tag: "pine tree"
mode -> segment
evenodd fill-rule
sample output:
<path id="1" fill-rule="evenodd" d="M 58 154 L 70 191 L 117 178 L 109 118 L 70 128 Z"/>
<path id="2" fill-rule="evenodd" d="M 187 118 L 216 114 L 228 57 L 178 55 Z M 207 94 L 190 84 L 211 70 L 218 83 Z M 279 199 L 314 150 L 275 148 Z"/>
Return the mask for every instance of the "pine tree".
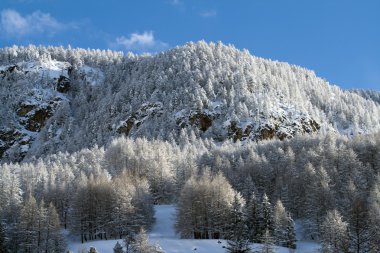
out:
<path id="1" fill-rule="evenodd" d="M 294 226 L 294 222 L 290 216 L 291 215 L 287 212 L 286 212 L 285 208 L 282 203 L 280 199 L 276 203 L 274 210 L 274 214 L 273 221 L 274 230 L 273 235 L 277 245 L 290 248 L 294 248 L 296 247 L 295 242 L 296 242 Z"/>
<path id="2" fill-rule="evenodd" d="M 5 228 L 2 222 L 0 220 L 0 253 L 6 253 L 8 252 L 6 242 L 5 232 Z"/>
<path id="3" fill-rule="evenodd" d="M 267 229 L 266 229 L 263 236 L 262 235 L 261 241 L 263 245 L 261 250 L 260 253 L 275 253 L 274 246 L 274 240 L 270 233 L 271 232 Z"/>
<path id="4" fill-rule="evenodd" d="M 371 244 L 370 242 L 372 252 L 380 252 L 380 233 L 379 229 L 380 225 L 380 175 L 378 175 L 371 191 L 369 198 L 369 215 L 370 225 L 368 233 L 371 235 Z"/>
<path id="5" fill-rule="evenodd" d="M 227 243 L 228 244 L 226 248 L 227 252 L 234 253 L 248 253 L 252 251 L 249 246 L 248 233 L 246 222 L 244 215 L 243 208 L 243 199 L 240 194 L 235 194 L 231 212 L 230 216 L 230 220 L 231 224 L 229 227 L 229 233 L 228 237 L 229 239 Z"/>
<path id="6" fill-rule="evenodd" d="M 38 222 L 39 210 L 37 203 L 35 198 L 30 194 L 24 205 L 21 211 L 20 223 L 18 229 L 19 233 L 20 247 L 24 252 L 32 252 L 38 248 L 39 238 Z"/>
<path id="7" fill-rule="evenodd" d="M 123 248 L 119 242 L 117 241 L 113 249 L 114 253 L 124 253 Z"/>
<path id="8" fill-rule="evenodd" d="M 343 221 L 342 217 L 337 210 L 333 210 L 328 212 L 321 226 L 322 251 L 324 253 L 345 253 L 349 252 L 349 240 L 348 227 L 348 223 Z"/>
<path id="9" fill-rule="evenodd" d="M 262 238 L 268 229 L 271 234 L 273 230 L 273 213 L 271 204 L 267 195 L 264 193 L 261 205 L 261 207 L 259 210 L 258 222 L 259 228 L 259 234 Z"/>
<path id="10" fill-rule="evenodd" d="M 54 205 L 50 203 L 47 209 L 46 216 L 46 222 L 44 225 L 45 234 L 44 239 L 43 246 L 45 250 L 43 251 L 48 252 L 63 252 L 66 247 L 66 243 L 65 239 L 61 233 L 61 230 L 59 216 Z"/>
<path id="11" fill-rule="evenodd" d="M 152 253 L 153 248 L 149 243 L 148 236 L 144 228 L 141 228 L 139 233 L 136 236 L 131 246 L 132 251 L 130 252 L 137 253 Z"/>
<path id="12" fill-rule="evenodd" d="M 133 246 L 135 239 L 136 236 L 134 232 L 132 231 L 128 231 L 126 235 L 123 240 L 124 245 L 126 250 L 126 253 L 133 253 Z"/>
<path id="13" fill-rule="evenodd" d="M 258 218 L 259 212 L 259 208 L 256 197 L 255 193 L 251 193 L 251 197 L 246 208 L 246 216 L 248 229 L 249 233 L 249 237 L 250 241 L 254 242 L 258 242 L 259 240 L 259 216 Z"/>
<path id="14" fill-rule="evenodd" d="M 290 215 L 290 213 L 288 213 L 287 221 L 286 234 L 286 243 L 285 247 L 294 249 L 297 247 L 296 244 L 297 238 L 296 240 L 295 224 L 293 220 Z"/>

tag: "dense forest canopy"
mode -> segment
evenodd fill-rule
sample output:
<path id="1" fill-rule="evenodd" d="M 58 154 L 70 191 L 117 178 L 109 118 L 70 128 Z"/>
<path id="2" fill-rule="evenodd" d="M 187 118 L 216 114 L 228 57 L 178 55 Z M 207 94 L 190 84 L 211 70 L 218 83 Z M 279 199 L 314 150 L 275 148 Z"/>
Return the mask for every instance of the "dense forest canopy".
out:
<path id="1" fill-rule="evenodd" d="M 380 217 L 380 114 L 379 93 L 368 91 L 346 91 L 330 85 L 311 71 L 292 65 L 259 58 L 220 43 L 197 42 L 187 44 L 153 56 L 124 55 L 120 52 L 52 47 L 14 47 L 0 49 L 0 96 L 2 103 L 0 129 L 0 246 L 15 252 L 64 252 L 66 243 L 61 228 L 67 229 L 82 241 L 116 238 L 139 238 L 143 240 L 154 221 L 154 204 L 177 204 L 176 230 L 182 238 L 228 239 L 228 249 L 247 248 L 249 242 L 270 243 L 295 249 L 294 218 L 304 223 L 306 238 L 321 241 L 323 252 L 378 252 Z"/>
<path id="2" fill-rule="evenodd" d="M 3 103 L 0 113 L 2 119 L 0 129 L 0 150 L 4 161 L 19 161 L 26 158 L 59 152 L 72 152 L 95 145 L 106 146 L 115 136 L 144 137 L 150 139 L 178 139 L 182 130 L 197 137 L 213 139 L 218 142 L 230 139 L 237 140 L 288 139 L 298 134 L 335 132 L 346 135 L 366 134 L 378 131 L 380 126 L 379 92 L 349 91 L 343 90 L 316 76 L 314 72 L 297 66 L 255 57 L 245 50 L 241 52 L 232 46 L 226 46 L 221 43 L 208 43 L 202 42 L 191 43 L 151 56 L 124 55 L 120 52 L 52 47 L 14 47 L 0 49 L 0 69 L 2 73 L 0 80 L 0 96 Z"/>

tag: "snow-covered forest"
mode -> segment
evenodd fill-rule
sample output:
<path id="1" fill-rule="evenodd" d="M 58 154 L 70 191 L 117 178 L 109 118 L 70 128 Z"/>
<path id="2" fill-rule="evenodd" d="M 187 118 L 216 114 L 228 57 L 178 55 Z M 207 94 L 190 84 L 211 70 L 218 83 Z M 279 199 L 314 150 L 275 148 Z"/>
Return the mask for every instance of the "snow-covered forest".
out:
<path id="1" fill-rule="evenodd" d="M 3 102 L 0 112 L 1 119 L 0 134 L 0 158 L 4 161 L 20 161 L 24 158 L 62 152 L 73 152 L 96 145 L 107 145 L 116 136 L 123 134 L 133 138 L 140 137 L 151 139 L 178 139 L 183 130 L 189 135 L 193 132 L 197 138 L 208 138 L 220 142 L 227 139 L 240 140 L 287 139 L 297 135 L 316 132 L 323 133 L 333 132 L 346 135 L 368 134 L 380 130 L 380 106 L 377 92 L 345 91 L 316 76 L 314 72 L 297 66 L 250 56 L 249 51 L 240 51 L 231 46 L 212 43 L 199 42 L 187 44 L 153 56 L 139 56 L 109 51 L 74 49 L 58 47 L 14 47 L 0 49 L 0 98 Z"/>
<path id="2" fill-rule="evenodd" d="M 181 238 L 208 239 L 226 239 L 230 253 L 248 247 L 250 243 L 263 243 L 270 251 L 270 245 L 297 248 L 294 219 L 301 221 L 305 229 L 304 237 L 321 243 L 322 252 L 380 252 L 380 112 L 379 93 L 367 91 L 346 91 L 330 85 L 311 71 L 295 66 L 254 57 L 247 51 L 240 51 L 231 46 L 200 42 L 187 44 L 156 55 L 135 56 L 109 51 L 74 49 L 58 47 L 16 47 L 0 49 L 0 96 L 2 103 L 0 110 L 0 252 L 64 252 L 66 248 L 64 231 L 68 231 L 82 242 L 97 240 L 121 239 L 132 244 L 144 238 L 144 229 L 149 231 L 154 223 L 154 205 L 175 204 L 177 208 L 175 228 Z M 160 252 L 159 247 L 148 246 L 150 252 Z M 132 247 L 131 252 L 146 252 Z"/>
<path id="3" fill-rule="evenodd" d="M 305 221 L 306 235 L 309 239 L 320 240 L 329 248 L 346 246 L 354 252 L 376 252 L 379 241 L 380 179 L 378 175 L 380 168 L 380 139 L 378 135 L 360 136 L 350 139 L 327 134 L 327 136 L 304 136 L 284 141 L 276 140 L 241 144 L 230 141 L 218 146 L 208 140 L 183 138 L 181 144 L 165 141 L 150 141 L 146 139 L 118 138 L 105 148 L 96 147 L 72 153 L 60 153 L 32 161 L 18 164 L 3 164 L 0 169 L 0 184 L 1 212 L 9 245 L 13 245 L 23 252 L 27 249 L 38 249 L 37 245 L 45 239 L 46 230 L 55 231 L 49 233 L 50 239 L 61 242 L 60 227 L 66 227 L 84 241 L 100 239 L 122 238 L 132 231 L 137 233 L 141 226 L 149 229 L 153 221 L 153 204 L 177 203 L 178 218 L 176 224 L 177 230 L 183 238 L 219 238 L 230 239 L 241 237 L 254 242 L 263 242 L 267 231 L 276 244 L 295 248 L 293 218 L 301 219 Z M 330 252 L 346 252 L 339 248 Z M 47 218 L 52 224 L 40 221 Z M 335 234 L 332 242 L 329 233 Z M 247 231 L 241 235 L 235 231 Z M 243 226 L 246 230 L 235 227 Z"/>

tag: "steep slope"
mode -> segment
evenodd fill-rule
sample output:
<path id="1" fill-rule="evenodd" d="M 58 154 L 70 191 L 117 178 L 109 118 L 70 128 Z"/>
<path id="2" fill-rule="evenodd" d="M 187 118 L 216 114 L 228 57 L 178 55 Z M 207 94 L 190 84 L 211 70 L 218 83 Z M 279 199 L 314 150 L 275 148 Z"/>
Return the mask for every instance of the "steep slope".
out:
<path id="1" fill-rule="evenodd" d="M 107 144 L 114 136 L 125 135 L 134 137 L 143 136 L 150 138 L 177 139 L 184 134 L 194 134 L 198 137 L 222 141 L 227 139 L 240 140 L 286 139 L 298 134 L 331 131 L 349 135 L 369 133 L 380 130 L 380 106 L 373 97 L 342 90 L 317 77 L 314 72 L 289 64 L 262 59 L 250 55 L 248 51 L 240 51 L 231 46 L 220 44 L 199 42 L 187 44 L 153 56 L 137 56 L 108 51 L 73 49 L 65 49 L 61 47 L 15 47 L 0 49 L 0 94 L 3 104 L 0 114 L 0 155 L 3 161 L 13 161 L 59 151 L 73 151 L 89 146 Z"/>
<path id="2" fill-rule="evenodd" d="M 352 92 L 356 93 L 365 98 L 366 99 L 371 100 L 377 103 L 378 104 L 380 104 L 380 92 L 368 90 L 352 90 Z"/>

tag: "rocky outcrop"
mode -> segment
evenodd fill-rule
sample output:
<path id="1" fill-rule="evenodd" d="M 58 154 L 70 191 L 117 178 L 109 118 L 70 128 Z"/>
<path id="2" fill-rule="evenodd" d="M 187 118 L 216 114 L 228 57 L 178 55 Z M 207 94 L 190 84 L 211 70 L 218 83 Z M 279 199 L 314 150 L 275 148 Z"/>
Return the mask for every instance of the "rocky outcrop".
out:
<path id="1" fill-rule="evenodd" d="M 10 66 L 3 70 L 0 70 L 0 76 L 1 78 L 5 78 L 8 74 L 13 73 L 17 71 L 19 67 L 17 65 L 14 65 Z"/>
<path id="2" fill-rule="evenodd" d="M 16 111 L 16 114 L 19 118 L 19 122 L 20 126 L 13 129 L 5 128 L 0 129 L 0 157 L 1 159 L 8 150 L 14 150 L 11 152 L 19 154 L 19 160 L 21 161 L 24 157 L 29 149 L 34 139 L 34 134 L 29 132 L 38 132 L 45 126 L 46 122 L 54 113 L 57 107 L 61 103 L 61 98 L 57 97 L 48 102 L 42 102 L 39 104 L 34 101 L 33 103 L 28 101 L 21 103 Z"/>
<path id="3" fill-rule="evenodd" d="M 162 109 L 162 103 L 160 102 L 148 102 L 150 103 L 145 103 L 141 105 L 140 109 L 139 109 L 133 113 L 125 120 L 120 123 L 118 127 L 116 127 L 116 132 L 128 136 L 133 127 L 137 128 L 142 124 L 149 118 L 153 117 L 157 117 L 161 116 L 163 112 Z"/>
<path id="4" fill-rule="evenodd" d="M 292 138 L 298 134 L 303 134 L 316 132 L 320 129 L 320 125 L 313 119 L 305 115 L 293 118 L 285 116 L 278 117 L 270 116 L 268 119 L 263 116 L 260 122 L 254 122 L 243 124 L 239 122 L 232 121 L 227 124 L 227 128 L 228 138 L 232 139 L 236 142 L 238 140 L 242 141 L 247 139 L 258 140 L 265 140 L 276 139 L 283 140 Z"/>
<path id="5" fill-rule="evenodd" d="M 117 133 L 126 135 L 127 136 L 128 136 L 130 132 L 133 127 L 136 120 L 136 118 L 132 116 L 131 116 L 118 127 L 116 131 L 117 131 Z"/>
<path id="6" fill-rule="evenodd" d="M 2 157 L 5 152 L 20 138 L 22 134 L 18 131 L 17 130 L 5 129 L 0 129 L 0 157 Z"/>
<path id="7" fill-rule="evenodd" d="M 189 117 L 189 121 L 191 124 L 191 125 L 195 126 L 199 129 L 204 132 L 208 130 L 212 125 L 213 121 L 213 116 L 204 112 L 198 111 L 194 111 L 196 112 L 192 112 Z"/>
<path id="8" fill-rule="evenodd" d="M 188 110 L 183 110 L 181 111 L 176 113 L 175 120 L 176 118 L 176 123 L 178 127 L 183 128 L 190 126 L 194 127 L 202 131 L 203 132 L 207 131 L 210 127 L 212 127 L 214 120 L 217 115 L 218 114 L 214 114 L 207 110 L 194 110 L 186 111 Z"/>
<path id="9" fill-rule="evenodd" d="M 61 75 L 58 79 L 57 81 L 56 88 L 58 92 L 63 93 L 67 93 L 71 88 L 71 81 L 68 77 L 64 76 Z"/>
<path id="10" fill-rule="evenodd" d="M 24 126 L 26 130 L 33 132 L 39 132 L 44 126 L 46 122 L 53 114 L 59 104 L 61 100 L 59 97 L 57 97 L 47 103 L 42 103 L 41 105 L 25 103 L 22 103 L 17 111 L 17 115 L 21 117 L 20 120 L 20 124 Z"/>

